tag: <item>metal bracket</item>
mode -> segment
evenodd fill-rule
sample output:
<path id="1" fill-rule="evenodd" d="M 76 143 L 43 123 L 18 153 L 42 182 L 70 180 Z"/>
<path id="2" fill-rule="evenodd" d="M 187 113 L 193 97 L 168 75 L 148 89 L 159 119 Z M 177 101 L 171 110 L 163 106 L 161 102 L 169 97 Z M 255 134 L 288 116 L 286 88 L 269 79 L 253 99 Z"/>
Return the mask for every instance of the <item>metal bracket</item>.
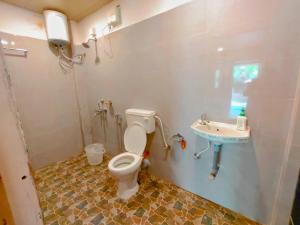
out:
<path id="1" fill-rule="evenodd" d="M 172 136 L 171 135 L 171 140 L 178 141 L 176 142 L 180 142 L 186 139 L 179 133 L 176 134 Z"/>

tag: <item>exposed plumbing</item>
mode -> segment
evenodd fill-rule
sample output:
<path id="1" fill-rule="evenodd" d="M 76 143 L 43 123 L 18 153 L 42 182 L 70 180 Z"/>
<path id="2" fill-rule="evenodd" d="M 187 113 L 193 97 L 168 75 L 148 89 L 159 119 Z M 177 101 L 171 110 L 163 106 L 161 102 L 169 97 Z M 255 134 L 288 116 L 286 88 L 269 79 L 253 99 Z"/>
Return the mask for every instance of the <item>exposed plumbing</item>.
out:
<path id="1" fill-rule="evenodd" d="M 184 138 L 180 133 L 178 133 L 174 135 L 169 139 L 174 140 L 178 142 L 180 142 L 185 139 Z"/>
<path id="2" fill-rule="evenodd" d="M 170 147 L 166 140 L 165 135 L 165 134 L 162 121 L 161 118 L 157 115 L 155 115 L 154 118 L 157 119 L 160 125 L 161 132 L 164 144 L 164 149 L 166 149 L 166 150 L 170 148 Z"/>
<path id="3" fill-rule="evenodd" d="M 213 143 L 210 141 L 208 141 L 208 143 L 207 147 L 199 152 L 195 152 L 193 155 L 193 158 L 196 160 L 200 159 L 202 154 L 211 149 L 212 149 L 213 153 L 213 159 L 211 172 L 209 176 L 210 181 L 211 180 L 214 180 L 217 175 L 218 172 L 220 167 L 220 157 L 222 146 L 222 144 L 217 143 Z"/>
<path id="4" fill-rule="evenodd" d="M 95 110 L 95 116 L 100 116 L 100 121 L 102 129 L 103 127 L 104 138 L 104 142 L 106 142 L 106 133 L 107 117 L 107 109 L 106 109 L 103 107 L 104 101 L 102 98 L 99 102 L 98 100 L 97 106 L 98 104 L 98 109 Z"/>
<path id="5" fill-rule="evenodd" d="M 123 147 L 123 133 L 122 118 L 121 114 L 117 113 L 115 115 L 116 124 L 117 132 L 117 137 L 119 146 L 119 150 L 121 151 Z"/>
<path id="6" fill-rule="evenodd" d="M 197 160 L 198 159 L 200 159 L 202 154 L 209 150 L 210 150 L 211 146 L 211 144 L 209 140 L 207 146 L 207 147 L 199 152 L 195 152 L 193 155 L 193 158 Z"/>
<path id="7" fill-rule="evenodd" d="M 214 180 L 219 170 L 220 166 L 220 158 L 222 146 L 222 144 L 216 143 L 214 143 L 213 148 L 213 161 L 211 173 L 210 172 L 209 178 L 210 180 Z"/>
<path id="8" fill-rule="evenodd" d="M 181 147 L 181 148 L 183 151 L 186 147 L 187 142 L 186 141 L 184 137 L 179 133 L 176 134 L 172 136 L 171 136 L 170 140 L 173 141 L 175 141 L 179 143 Z"/>
<path id="9" fill-rule="evenodd" d="M 57 47 L 58 54 L 59 64 L 62 70 L 66 73 L 70 71 L 73 68 L 74 64 L 82 64 L 86 55 L 84 54 L 80 54 L 76 55 L 72 58 L 68 57 L 64 52 L 64 49 L 61 47 Z"/>
<path id="10" fill-rule="evenodd" d="M 184 137 L 179 133 L 172 135 L 169 139 L 169 144 L 170 142 L 172 147 L 174 141 L 178 143 L 180 146 L 182 150 L 186 149 L 186 143 L 187 143 Z M 165 156 L 165 160 L 167 160 L 169 155 L 169 153 L 171 149 L 170 147 L 169 149 L 167 149 Z"/>

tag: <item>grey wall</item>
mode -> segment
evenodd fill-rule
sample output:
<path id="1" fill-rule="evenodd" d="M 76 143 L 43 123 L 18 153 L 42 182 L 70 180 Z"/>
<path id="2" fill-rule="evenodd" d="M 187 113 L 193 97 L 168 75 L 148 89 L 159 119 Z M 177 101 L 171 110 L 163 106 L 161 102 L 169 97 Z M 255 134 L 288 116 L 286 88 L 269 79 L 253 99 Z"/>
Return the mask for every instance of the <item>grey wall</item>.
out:
<path id="1" fill-rule="evenodd" d="M 15 47 L 28 49 L 29 53 L 27 58 L 8 56 L 6 58 L 8 69 L 11 75 L 12 81 L 16 96 L 18 109 L 19 109 L 26 140 L 28 147 L 30 160 L 33 168 L 37 168 L 45 166 L 51 163 L 66 159 L 79 153 L 82 149 L 82 142 L 75 91 L 74 80 L 72 73 L 64 75 L 59 66 L 57 57 L 49 50 L 47 41 L 12 35 L 1 33 L 0 35 L 3 39 L 8 40 L 15 41 L 16 45 Z"/>
<path id="2" fill-rule="evenodd" d="M 124 114 L 126 108 L 136 107 L 155 110 L 161 116 L 169 136 L 178 132 L 184 135 L 187 141 L 187 149 L 183 152 L 175 143 L 169 158 L 165 161 L 160 133 L 157 128 L 151 146 L 151 168 L 153 173 L 178 185 L 183 188 L 243 214 L 262 223 L 269 223 L 283 157 L 294 98 L 299 66 L 300 2 L 296 0 L 285 0 L 262 1 L 258 0 L 234 1 L 198 0 L 111 34 L 110 34 L 114 57 L 110 58 L 103 54 L 103 46 L 108 47 L 108 42 L 102 43 L 101 64 L 94 65 L 94 48 L 87 50 L 87 63 L 76 72 L 86 93 L 92 126 L 93 141 L 104 141 L 104 136 L 98 119 L 93 116 L 97 100 L 103 97 L 113 101 L 115 111 Z M 258 63 L 260 67 L 259 77 L 247 86 L 245 94 L 248 98 L 247 114 L 252 131 L 252 140 L 247 144 L 225 145 L 222 151 L 221 168 L 215 181 L 208 180 L 212 158 L 211 154 L 206 152 L 200 160 L 194 160 L 192 155 L 206 146 L 206 142 L 192 133 L 190 126 L 205 111 L 211 120 L 230 122 L 234 121 L 229 114 L 233 81 L 232 74 L 234 64 Z M 116 136 L 114 116 L 109 116 L 106 143 L 107 150 L 113 154 L 119 153 Z M 220 71 L 219 85 L 215 86 L 215 77 L 216 70 Z M 224 52 L 217 52 L 217 47 L 224 47 Z M 83 51 L 80 46 L 77 51 Z"/>

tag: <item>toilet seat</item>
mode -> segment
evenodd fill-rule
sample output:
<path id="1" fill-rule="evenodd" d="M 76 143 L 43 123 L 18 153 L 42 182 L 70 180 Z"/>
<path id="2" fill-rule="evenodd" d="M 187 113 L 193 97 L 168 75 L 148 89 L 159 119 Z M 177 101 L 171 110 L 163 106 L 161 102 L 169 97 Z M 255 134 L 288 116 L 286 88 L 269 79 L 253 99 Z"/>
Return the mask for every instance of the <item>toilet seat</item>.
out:
<path id="1" fill-rule="evenodd" d="M 141 164 L 142 160 L 142 156 L 146 145 L 147 139 L 146 131 L 144 127 L 143 127 L 137 123 L 136 123 L 127 128 L 124 135 L 124 142 L 125 148 L 127 152 L 119 154 L 111 159 L 108 166 L 111 172 L 118 175 L 127 174 L 133 172 L 138 169 L 138 168 Z"/>
<path id="2" fill-rule="evenodd" d="M 147 140 L 147 136 L 146 131 L 144 127 L 137 123 L 130 126 L 125 130 L 124 139 L 124 143 L 126 151 L 137 155 L 142 156 L 145 149 L 146 144 Z"/>
<path id="3" fill-rule="evenodd" d="M 134 172 L 140 166 L 143 158 L 135 154 L 127 152 L 124 153 L 122 153 L 116 156 L 111 159 L 108 166 L 109 170 L 115 174 L 120 175 L 122 175 Z"/>

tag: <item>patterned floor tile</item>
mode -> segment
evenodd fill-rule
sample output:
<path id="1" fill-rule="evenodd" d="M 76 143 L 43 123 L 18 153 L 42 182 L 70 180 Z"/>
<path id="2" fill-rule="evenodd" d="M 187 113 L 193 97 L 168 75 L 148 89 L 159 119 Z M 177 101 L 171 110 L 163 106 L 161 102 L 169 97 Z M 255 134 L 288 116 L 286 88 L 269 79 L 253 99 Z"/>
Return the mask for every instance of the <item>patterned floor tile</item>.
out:
<path id="1" fill-rule="evenodd" d="M 156 224 L 165 225 L 258 225 L 258 224 L 240 215 L 211 202 L 151 175 L 145 171 L 141 171 L 139 175 L 140 189 L 136 195 L 127 201 L 122 201 L 116 197 L 116 192 L 117 188 L 115 179 L 110 175 L 107 167 L 110 157 L 106 155 L 102 164 L 98 166 L 89 166 L 84 155 L 79 156 L 63 162 L 60 162 L 38 170 L 35 173 L 35 179 L 41 206 L 43 212 L 45 225 L 136 225 L 152 225 Z"/>

